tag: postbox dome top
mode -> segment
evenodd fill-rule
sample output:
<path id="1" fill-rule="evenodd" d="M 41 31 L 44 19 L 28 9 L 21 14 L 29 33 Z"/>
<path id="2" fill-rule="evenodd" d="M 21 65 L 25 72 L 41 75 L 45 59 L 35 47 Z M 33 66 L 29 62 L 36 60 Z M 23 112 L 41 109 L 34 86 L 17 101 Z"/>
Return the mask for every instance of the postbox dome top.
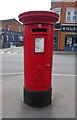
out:
<path id="1" fill-rule="evenodd" d="M 53 12 L 49 11 L 27 11 L 29 12 L 25 12 L 19 15 L 19 20 L 24 24 L 31 24 L 34 23 L 32 24 L 37 23 L 42 23 L 53 24 L 57 22 L 59 18 L 59 15 Z"/>

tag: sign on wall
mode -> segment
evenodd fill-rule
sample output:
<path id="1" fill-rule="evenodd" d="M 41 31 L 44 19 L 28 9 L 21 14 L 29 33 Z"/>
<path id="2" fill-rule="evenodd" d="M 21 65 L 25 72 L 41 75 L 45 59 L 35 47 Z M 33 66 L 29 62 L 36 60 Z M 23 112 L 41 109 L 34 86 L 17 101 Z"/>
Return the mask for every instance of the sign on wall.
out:
<path id="1" fill-rule="evenodd" d="M 68 26 L 64 25 L 66 26 L 62 25 L 61 28 L 62 31 L 69 32 L 77 32 L 77 26 Z"/>

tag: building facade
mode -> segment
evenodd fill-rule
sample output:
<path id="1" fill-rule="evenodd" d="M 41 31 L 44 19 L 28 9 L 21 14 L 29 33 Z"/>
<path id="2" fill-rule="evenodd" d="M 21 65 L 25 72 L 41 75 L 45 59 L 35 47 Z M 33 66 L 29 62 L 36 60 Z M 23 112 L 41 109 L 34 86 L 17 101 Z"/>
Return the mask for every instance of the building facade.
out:
<path id="1" fill-rule="evenodd" d="M 68 0 L 68 2 L 65 1 L 67 0 L 52 0 L 51 3 L 51 11 L 55 12 L 59 14 L 59 21 L 56 23 L 55 28 L 54 43 L 54 50 L 65 51 L 77 51 L 77 4 L 76 0 L 73 0 L 73 2 L 71 2 Z"/>
<path id="2" fill-rule="evenodd" d="M 0 23 L 0 32 L 1 30 L 0 34 L 1 38 L 0 36 L 0 48 L 6 48 L 15 46 L 19 46 L 23 45 L 23 25 L 15 19 L 10 19 L 8 20 L 2 20 Z"/>

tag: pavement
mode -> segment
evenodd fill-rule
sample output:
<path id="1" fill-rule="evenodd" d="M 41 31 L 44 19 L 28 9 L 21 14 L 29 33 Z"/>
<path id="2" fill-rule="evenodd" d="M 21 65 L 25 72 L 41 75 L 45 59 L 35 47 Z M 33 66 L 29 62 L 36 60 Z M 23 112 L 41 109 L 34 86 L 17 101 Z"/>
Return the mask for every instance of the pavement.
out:
<path id="1" fill-rule="evenodd" d="M 5 118 L 75 118 L 75 78 L 77 75 L 75 75 L 75 56 L 70 54 L 71 55 L 61 54 L 54 54 L 53 57 L 53 65 L 52 84 L 53 88 L 52 95 L 52 104 L 49 106 L 45 108 L 39 109 L 30 107 L 26 105 L 23 101 L 23 87 L 24 77 L 23 73 L 24 69 L 23 58 L 23 47 L 19 48 L 8 49 L 4 49 L 1 51 L 0 52 L 0 56 L 2 59 L 2 60 L 0 59 L 0 63 L 2 63 L 2 74 L 0 72 L 0 77 L 2 76 L 2 117 Z M 1 70 L 1 66 L 0 64 L 0 68 Z M 1 90 L 0 93 L 1 95 Z M 1 105 L 1 100 L 0 103 Z M 1 111 L 0 114 L 1 116 Z M 1 80 L 0 82 L 1 84 Z"/>
<path id="2" fill-rule="evenodd" d="M 56 54 L 60 54 L 71 55 L 77 55 L 77 52 L 64 51 L 55 51 L 52 53 Z"/>
<path id="3" fill-rule="evenodd" d="M 10 48 L 0 49 L 0 54 L 18 54 L 19 52 L 19 54 L 22 53 L 23 53 L 23 47 L 12 47 L 14 48 Z"/>

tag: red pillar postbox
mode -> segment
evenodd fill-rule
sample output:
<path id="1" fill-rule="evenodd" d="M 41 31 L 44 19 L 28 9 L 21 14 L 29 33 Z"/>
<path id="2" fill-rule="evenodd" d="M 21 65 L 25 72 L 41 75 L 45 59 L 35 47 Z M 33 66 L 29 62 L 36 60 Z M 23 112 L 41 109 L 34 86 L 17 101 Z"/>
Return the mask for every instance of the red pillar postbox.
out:
<path id="1" fill-rule="evenodd" d="M 51 104 L 52 82 L 51 78 L 52 76 L 52 65 L 53 51 L 53 47 L 54 29 L 54 23 L 58 21 L 59 15 L 55 13 L 47 11 L 28 11 L 30 12 L 26 12 L 19 15 L 19 19 L 24 25 L 24 101 L 27 105 L 35 107 L 40 107 L 38 108 L 45 107 Z"/>

